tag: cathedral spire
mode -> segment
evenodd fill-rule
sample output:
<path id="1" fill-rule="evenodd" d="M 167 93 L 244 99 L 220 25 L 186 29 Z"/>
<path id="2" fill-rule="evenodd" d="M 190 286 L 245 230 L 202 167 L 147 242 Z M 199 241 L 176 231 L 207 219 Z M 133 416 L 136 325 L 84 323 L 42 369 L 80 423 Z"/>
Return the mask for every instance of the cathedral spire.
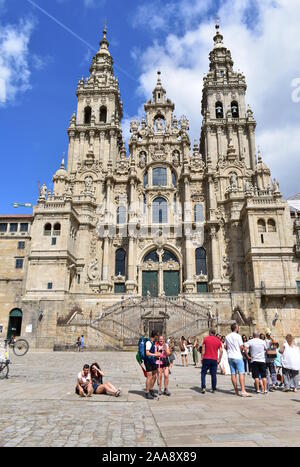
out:
<path id="1" fill-rule="evenodd" d="M 224 47 L 223 40 L 223 36 L 220 32 L 220 21 L 218 17 L 216 20 L 215 30 L 216 28 L 216 34 L 214 37 L 214 44 L 215 42 L 214 48 L 219 47 Z"/>
<path id="2" fill-rule="evenodd" d="M 105 23 L 103 33 L 103 37 L 100 43 L 100 49 L 98 52 L 98 54 L 104 53 L 110 56 L 110 53 L 108 47 L 109 47 L 109 43 L 107 39 L 107 30 L 106 21 Z"/>

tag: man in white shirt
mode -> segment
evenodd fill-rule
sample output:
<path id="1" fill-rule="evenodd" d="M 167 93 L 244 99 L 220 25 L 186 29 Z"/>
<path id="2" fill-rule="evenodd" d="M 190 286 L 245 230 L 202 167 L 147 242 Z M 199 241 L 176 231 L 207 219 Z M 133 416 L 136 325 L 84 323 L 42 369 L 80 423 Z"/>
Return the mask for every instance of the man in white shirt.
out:
<path id="1" fill-rule="evenodd" d="M 263 382 L 264 393 L 267 394 L 267 380 L 266 375 L 267 377 L 266 364 L 266 355 L 267 345 L 265 340 L 259 339 L 259 333 L 254 331 L 253 335 L 253 339 L 247 342 L 245 346 L 245 352 L 248 359 L 250 359 L 248 352 L 248 350 L 250 351 L 252 364 L 252 375 L 255 380 L 256 390 L 257 394 L 259 394 L 259 382 L 261 378 Z"/>
<path id="2" fill-rule="evenodd" d="M 241 388 L 241 397 L 252 397 L 245 391 L 245 370 L 244 363 L 241 351 L 243 350 L 244 346 L 241 336 L 238 334 L 239 330 L 239 326 L 235 323 L 231 327 L 232 332 L 226 336 L 225 343 L 226 350 L 227 350 L 229 366 L 230 366 L 231 376 L 232 381 L 236 395 L 239 395 L 237 384 L 237 379 L 236 374 L 239 373 L 239 380 Z"/>

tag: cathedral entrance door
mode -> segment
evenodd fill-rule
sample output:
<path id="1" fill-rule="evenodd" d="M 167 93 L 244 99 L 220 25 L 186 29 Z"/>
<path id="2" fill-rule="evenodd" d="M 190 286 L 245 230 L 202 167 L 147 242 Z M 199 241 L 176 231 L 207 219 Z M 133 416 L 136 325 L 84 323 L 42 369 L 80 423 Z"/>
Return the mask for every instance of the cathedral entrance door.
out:
<path id="1" fill-rule="evenodd" d="M 143 296 L 147 296 L 149 292 L 152 297 L 157 297 L 158 295 L 158 271 L 143 271 L 142 280 L 142 294 Z"/>
<path id="2" fill-rule="evenodd" d="M 178 296 L 180 290 L 179 277 L 179 271 L 164 271 L 164 291 L 166 296 L 169 297 L 174 296 Z"/>

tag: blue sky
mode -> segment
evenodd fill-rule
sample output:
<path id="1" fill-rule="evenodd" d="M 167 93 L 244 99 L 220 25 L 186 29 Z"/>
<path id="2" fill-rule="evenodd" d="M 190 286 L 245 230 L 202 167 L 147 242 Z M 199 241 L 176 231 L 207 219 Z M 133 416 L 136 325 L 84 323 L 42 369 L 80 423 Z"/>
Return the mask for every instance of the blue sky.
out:
<path id="1" fill-rule="evenodd" d="M 149 98 L 155 83 L 155 74 L 158 67 L 162 69 L 162 79 L 170 98 L 177 104 L 178 116 L 184 113 L 190 118 L 192 139 L 199 137 L 201 125 L 200 107 L 203 75 L 208 69 L 208 53 L 211 48 L 216 14 L 220 16 L 225 43 L 231 50 L 236 66 L 245 73 L 248 84 L 248 100 L 258 121 L 257 142 L 260 146 L 265 160 L 281 183 L 282 192 L 287 196 L 300 191 L 299 177 L 300 169 L 300 145 L 298 87 L 297 77 L 300 77 L 298 28 L 300 17 L 298 0 L 219 0 L 130 1 L 117 0 L 4 0 L 0 0 L 0 127 L 1 149 L 0 194 L 0 214 L 16 213 L 11 204 L 15 201 L 35 203 L 38 196 L 38 181 L 50 185 L 53 174 L 59 166 L 63 152 L 67 152 L 68 141 L 66 130 L 70 118 L 76 107 L 76 88 L 79 77 L 87 75 L 93 52 L 86 43 L 97 49 L 102 33 L 104 22 L 107 18 L 110 49 L 115 61 L 115 72 L 119 79 L 124 109 L 124 133 L 127 137 L 130 119 L 143 113 L 142 104 Z M 35 3 L 73 32 L 68 31 L 32 4 Z M 29 211 L 17 210 L 18 214 Z"/>

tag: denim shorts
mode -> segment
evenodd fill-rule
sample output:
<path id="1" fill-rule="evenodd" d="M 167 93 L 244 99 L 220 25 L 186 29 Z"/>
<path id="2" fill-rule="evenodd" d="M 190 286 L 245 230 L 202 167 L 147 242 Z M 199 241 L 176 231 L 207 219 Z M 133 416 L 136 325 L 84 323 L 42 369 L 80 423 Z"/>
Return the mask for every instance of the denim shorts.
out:
<path id="1" fill-rule="evenodd" d="M 230 369 L 232 375 L 234 375 L 237 373 L 241 374 L 245 374 L 245 368 L 243 359 L 234 359 L 228 358 Z"/>

